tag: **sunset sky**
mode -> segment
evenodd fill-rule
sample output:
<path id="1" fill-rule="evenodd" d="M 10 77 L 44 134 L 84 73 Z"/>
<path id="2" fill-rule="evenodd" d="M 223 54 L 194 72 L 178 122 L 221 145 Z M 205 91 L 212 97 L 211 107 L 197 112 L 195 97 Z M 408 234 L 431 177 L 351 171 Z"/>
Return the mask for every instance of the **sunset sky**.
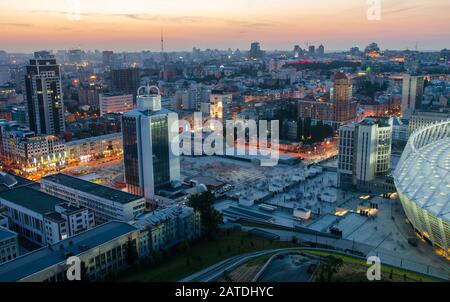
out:
<path id="1" fill-rule="evenodd" d="M 414 49 L 417 40 L 419 50 L 438 50 L 450 46 L 450 0 L 381 0 L 381 21 L 370 21 L 365 17 L 369 6 L 365 0 L 161 0 L 79 0 L 47 0 L 0 0 L 0 50 L 29 52 L 39 49 L 66 49 L 75 48 L 124 51 L 143 50 L 159 50 L 161 29 L 164 33 L 166 51 L 189 50 L 193 47 L 225 49 L 229 47 L 247 50 L 251 41 L 260 41 L 263 49 L 292 49 L 295 44 L 305 47 L 306 43 L 317 44 L 323 43 L 327 50 L 342 50 L 358 44 L 362 47 L 373 41 L 377 41 L 382 49 Z M 78 6 L 80 10 L 79 18 L 71 13 Z"/>

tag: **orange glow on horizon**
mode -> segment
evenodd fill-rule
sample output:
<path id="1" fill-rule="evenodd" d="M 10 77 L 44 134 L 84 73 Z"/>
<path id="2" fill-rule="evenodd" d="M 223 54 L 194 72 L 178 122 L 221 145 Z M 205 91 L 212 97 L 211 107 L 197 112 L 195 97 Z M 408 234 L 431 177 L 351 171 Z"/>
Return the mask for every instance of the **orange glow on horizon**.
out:
<path id="1" fill-rule="evenodd" d="M 287 0 L 245 1 L 231 0 L 224 2 L 201 0 L 184 1 L 178 0 L 165 1 L 159 0 L 148 1 L 140 0 L 121 1 L 117 0 L 98 0 L 94 1 L 80 0 L 78 20 L 70 13 L 78 10 L 67 4 L 77 1 L 45 0 L 3 0 L 0 4 L 0 34 L 3 40 L 2 47 L 7 50 L 66 49 L 78 47 L 89 49 L 135 50 L 140 49 L 158 50 L 161 30 L 163 28 L 167 50 L 190 50 L 193 46 L 225 49 L 229 47 L 247 49 L 251 41 L 258 40 L 264 49 L 291 49 L 294 44 L 300 44 L 304 48 L 306 43 L 317 45 L 323 43 L 327 49 L 347 49 L 356 44 L 365 45 L 376 40 L 382 48 L 398 49 L 413 48 L 418 39 L 423 49 L 440 49 L 448 46 L 450 39 L 448 16 L 447 12 L 450 7 L 447 0 L 410 0 L 407 4 L 392 0 L 382 0 L 382 12 L 380 21 L 370 21 L 366 19 L 367 6 L 365 1 L 359 0 L 336 1 L 332 0 L 309 1 Z"/>

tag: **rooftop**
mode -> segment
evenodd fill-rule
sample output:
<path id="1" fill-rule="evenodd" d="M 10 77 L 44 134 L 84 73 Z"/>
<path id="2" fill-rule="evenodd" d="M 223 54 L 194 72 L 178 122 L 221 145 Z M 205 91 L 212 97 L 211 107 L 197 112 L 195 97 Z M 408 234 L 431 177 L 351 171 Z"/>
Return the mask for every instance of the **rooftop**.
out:
<path id="1" fill-rule="evenodd" d="M 174 113 L 174 112 L 164 108 L 162 108 L 159 110 L 145 110 L 137 108 L 131 111 L 124 113 L 123 117 L 124 116 L 127 117 L 146 116 L 157 116 L 166 115 L 170 113 Z"/>
<path id="2" fill-rule="evenodd" d="M 446 221 L 450 221 L 450 121 L 435 124 L 422 128 L 411 135 L 394 172 L 394 180 L 398 191 L 405 197 L 414 202 L 421 208 Z"/>
<path id="3" fill-rule="evenodd" d="M 17 187 L 33 185 L 35 183 L 34 182 L 19 176 L 6 173 L 2 172 L 1 174 L 0 172 L 0 192 L 10 190 Z"/>
<path id="4" fill-rule="evenodd" d="M 41 248 L 37 250 L 19 257 L 14 260 L 0 266 L 0 282 L 11 282 L 18 281 L 26 277 L 41 271 L 49 267 L 65 261 L 69 252 L 72 255 L 79 255 L 85 251 L 99 246 L 117 238 L 128 234 L 136 230 L 136 228 L 127 223 L 115 221 L 111 221 L 89 230 L 50 246 Z"/>
<path id="5" fill-rule="evenodd" d="M 0 193 L 0 198 L 8 201 L 38 213 L 42 214 L 46 214 L 55 211 L 55 206 L 66 201 L 61 199 L 37 190 L 27 187 L 20 187 L 18 188 L 6 191 Z"/>
<path id="6" fill-rule="evenodd" d="M 368 126 L 377 124 L 380 127 L 390 127 L 391 125 L 391 119 L 393 123 L 393 119 L 392 118 L 380 117 L 368 117 L 366 118 L 360 122 L 358 123 L 361 125 L 368 125 Z"/>
<path id="7" fill-rule="evenodd" d="M 11 238 L 17 236 L 17 234 L 15 232 L 11 231 L 8 229 L 0 226 L 0 241 Z"/>
<path id="8" fill-rule="evenodd" d="M 137 226 L 143 227 L 149 224 L 153 226 L 157 226 L 162 222 L 164 222 L 169 219 L 174 219 L 179 217 L 182 218 L 188 216 L 194 212 L 193 208 L 176 205 L 168 208 L 163 209 L 159 209 L 155 211 L 143 214 L 137 217 L 133 224 Z"/>
<path id="9" fill-rule="evenodd" d="M 60 223 L 61 222 L 65 222 L 65 220 L 60 213 L 56 212 L 51 212 L 53 213 L 46 214 L 46 218 L 52 220 L 52 221 Z"/>
<path id="10" fill-rule="evenodd" d="M 68 175 L 59 173 L 61 174 L 57 174 L 44 177 L 43 180 L 55 183 L 96 196 L 119 203 L 126 204 L 143 198 L 143 197 L 135 195 L 125 192 L 101 185 L 97 184 L 87 181 Z"/>

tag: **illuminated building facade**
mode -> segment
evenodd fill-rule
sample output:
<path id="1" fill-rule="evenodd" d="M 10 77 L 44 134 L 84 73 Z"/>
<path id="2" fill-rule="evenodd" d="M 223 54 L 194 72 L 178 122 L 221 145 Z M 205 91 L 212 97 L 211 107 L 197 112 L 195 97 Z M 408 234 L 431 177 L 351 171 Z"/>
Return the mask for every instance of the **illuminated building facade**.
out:
<path id="1" fill-rule="evenodd" d="M 399 196 L 408 219 L 420 235 L 438 249 L 448 256 L 450 255 L 450 121 L 430 125 L 413 133 L 410 137 L 394 173 L 394 180 Z"/>
<path id="2" fill-rule="evenodd" d="M 408 74 L 403 75 L 402 98 L 401 110 L 403 118 L 409 118 L 416 109 L 420 109 L 423 95 L 424 87 L 424 80 L 423 76 L 415 76 Z"/>
<path id="3" fill-rule="evenodd" d="M 30 130 L 39 135 L 43 134 L 52 135 L 64 133 L 65 129 L 64 111 L 62 98 L 61 85 L 60 65 L 57 64 L 55 58 L 49 55 L 44 56 L 37 53 L 26 68 L 25 83 L 24 92 L 25 90 L 25 102 L 28 113 L 28 123 Z"/>
<path id="4" fill-rule="evenodd" d="M 352 86 L 351 79 L 341 72 L 337 72 L 334 77 L 333 94 L 333 101 L 335 105 L 335 120 L 338 122 L 344 122 L 352 120 L 356 117 L 356 104 L 352 100 Z"/>
<path id="5" fill-rule="evenodd" d="M 122 154 L 122 136 L 120 132 L 99 136 L 91 137 L 83 139 L 66 142 L 66 151 L 69 162 L 85 162 L 102 157 L 109 156 L 118 156 Z"/>
<path id="6" fill-rule="evenodd" d="M 298 118 L 310 118 L 311 120 L 315 120 L 327 122 L 333 122 L 335 119 L 335 104 L 330 102 L 317 100 L 311 100 L 313 101 L 305 100 L 297 100 Z"/>
<path id="7" fill-rule="evenodd" d="M 148 201 L 153 200 L 158 191 L 164 187 L 169 186 L 180 181 L 180 161 L 179 156 L 172 152 L 171 145 L 178 135 L 178 115 L 161 107 L 161 96 L 157 87 L 146 87 L 144 86 L 139 88 L 137 99 L 137 109 L 124 114 L 122 118 L 123 151 L 124 161 L 125 175 L 128 191 L 133 194 L 144 196 Z M 157 94 L 151 93 L 151 89 L 157 90 Z"/>
<path id="8" fill-rule="evenodd" d="M 393 125 L 393 118 L 367 118 L 358 123 L 353 123 L 339 127 L 339 149 L 338 172 L 338 180 L 341 187 L 357 186 L 362 187 L 372 182 L 378 177 L 386 175 L 390 170 L 390 160 Z"/>
<path id="9" fill-rule="evenodd" d="M 15 122 L 3 121 L 0 121 L 0 140 L 1 158 L 3 162 L 10 164 L 26 173 L 32 173 L 41 169 L 62 167 L 66 165 L 67 156 L 65 142 L 57 136 L 51 135 L 36 135 L 26 127 L 20 126 Z"/>

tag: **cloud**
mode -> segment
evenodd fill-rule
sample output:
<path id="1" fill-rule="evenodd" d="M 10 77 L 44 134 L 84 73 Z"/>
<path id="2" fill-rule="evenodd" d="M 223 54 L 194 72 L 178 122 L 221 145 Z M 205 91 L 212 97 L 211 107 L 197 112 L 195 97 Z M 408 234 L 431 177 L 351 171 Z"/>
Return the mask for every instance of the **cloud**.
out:
<path id="1" fill-rule="evenodd" d="M 0 23 L 0 25 L 4 26 L 19 27 L 33 27 L 34 25 L 34 24 L 18 23 Z"/>
<path id="2" fill-rule="evenodd" d="M 422 5 L 414 5 L 416 6 L 412 6 L 399 8 L 388 9 L 384 10 L 382 8 L 382 14 L 387 15 L 385 14 L 390 15 L 403 12 L 414 10 L 418 8 L 423 7 Z"/>
<path id="3" fill-rule="evenodd" d="M 220 22 L 232 26 L 254 27 L 252 28 L 274 26 L 276 23 L 263 20 L 254 20 L 250 21 L 242 20 L 211 17 L 199 16 L 164 16 L 152 14 L 126 13 L 127 14 L 115 13 L 98 13 L 80 12 L 79 16 L 100 18 L 101 17 L 111 17 L 126 18 L 139 21 L 162 22 L 180 24 L 198 24 L 216 22 Z M 24 12 L 36 14 L 41 13 L 49 14 L 70 15 L 70 12 L 54 10 L 30 10 Z"/>

